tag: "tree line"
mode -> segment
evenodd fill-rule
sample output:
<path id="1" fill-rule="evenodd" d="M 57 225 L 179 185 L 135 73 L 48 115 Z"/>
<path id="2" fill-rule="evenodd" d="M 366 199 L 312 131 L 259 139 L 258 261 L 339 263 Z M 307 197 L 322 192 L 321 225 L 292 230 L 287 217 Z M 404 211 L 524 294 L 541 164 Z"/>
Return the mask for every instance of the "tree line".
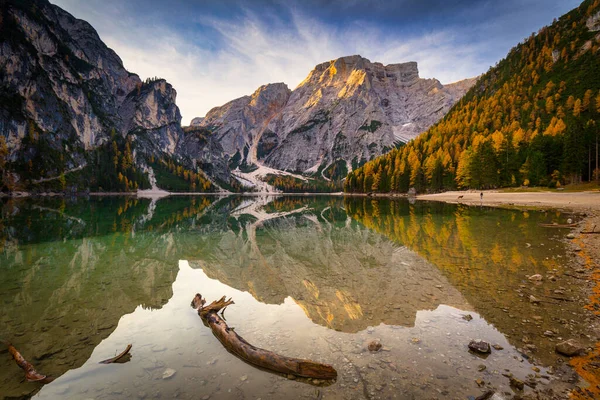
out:
<path id="1" fill-rule="evenodd" d="M 598 179 L 597 151 L 600 129 L 600 41 L 585 23 L 600 10 L 600 0 L 586 0 L 579 7 L 525 40 L 510 51 L 508 56 L 482 76 L 471 90 L 450 111 L 444 119 L 411 142 L 367 163 L 347 176 L 344 187 L 347 192 L 404 192 L 411 188 L 435 191 L 459 188 L 490 188 L 526 185 L 556 186 Z"/>

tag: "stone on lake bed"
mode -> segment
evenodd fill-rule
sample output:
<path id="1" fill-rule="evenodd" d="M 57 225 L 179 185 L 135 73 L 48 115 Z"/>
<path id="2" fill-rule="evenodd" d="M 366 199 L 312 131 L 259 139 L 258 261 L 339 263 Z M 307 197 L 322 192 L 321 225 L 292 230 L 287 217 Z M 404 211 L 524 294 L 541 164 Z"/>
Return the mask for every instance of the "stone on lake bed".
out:
<path id="1" fill-rule="evenodd" d="M 478 339 L 476 340 L 472 340 L 469 344 L 468 346 L 471 351 L 482 354 L 486 354 L 491 353 L 491 349 L 490 344 L 482 340 Z"/>
<path id="2" fill-rule="evenodd" d="M 534 304 L 536 304 L 540 303 L 540 300 L 534 296 L 532 295 L 529 296 L 529 301 Z"/>
<path id="3" fill-rule="evenodd" d="M 162 375 L 162 379 L 169 379 L 173 377 L 176 373 L 176 370 L 171 368 L 166 368 Z"/>
<path id="4" fill-rule="evenodd" d="M 382 348 L 382 344 L 378 341 L 374 340 L 375 341 L 371 341 L 368 345 L 368 350 L 372 352 L 376 352 L 380 350 Z"/>
<path id="5" fill-rule="evenodd" d="M 574 340 L 570 338 L 569 340 L 559 343 L 556 345 L 555 349 L 557 353 L 567 356 L 574 356 L 579 354 L 583 352 L 585 348 Z"/>
<path id="6" fill-rule="evenodd" d="M 574 235 L 576 234 L 570 233 L 566 235 L 567 239 L 575 239 L 576 236 Z"/>
<path id="7" fill-rule="evenodd" d="M 496 393 L 492 390 L 488 390 L 488 391 L 481 395 L 475 398 L 475 400 L 489 400 L 494 398 L 495 394 Z M 499 398 L 502 399 L 504 398 Z"/>
<path id="8" fill-rule="evenodd" d="M 510 382 L 510 386 L 518 390 L 523 390 L 524 388 L 524 382 L 514 377 L 511 377 L 509 378 Z"/>
<path id="9" fill-rule="evenodd" d="M 543 280 L 543 276 L 540 274 L 535 274 L 530 276 L 527 278 L 531 281 L 541 281 Z"/>

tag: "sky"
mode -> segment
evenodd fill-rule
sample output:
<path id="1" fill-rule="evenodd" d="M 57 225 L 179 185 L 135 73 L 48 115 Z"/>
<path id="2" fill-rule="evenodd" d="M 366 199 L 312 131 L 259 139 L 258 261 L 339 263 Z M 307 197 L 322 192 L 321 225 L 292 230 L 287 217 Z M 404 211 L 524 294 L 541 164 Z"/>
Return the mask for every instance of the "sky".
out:
<path id="1" fill-rule="evenodd" d="M 177 102 L 182 114 L 182 124 L 187 126 L 192 118 L 204 116 L 210 109 L 242 96 L 251 94 L 261 85 L 283 81 L 293 90 L 317 64 L 348 55 L 360 54 L 373 62 L 388 64 L 417 61 L 421 78 L 438 78 L 444 84 L 482 74 L 504 57 L 512 47 L 579 4 L 577 0 L 265 0 L 50 0 L 76 17 L 88 21 L 98 32 L 102 40 L 120 56 L 126 68 L 144 78 L 157 76 L 166 79 L 177 90 Z"/>

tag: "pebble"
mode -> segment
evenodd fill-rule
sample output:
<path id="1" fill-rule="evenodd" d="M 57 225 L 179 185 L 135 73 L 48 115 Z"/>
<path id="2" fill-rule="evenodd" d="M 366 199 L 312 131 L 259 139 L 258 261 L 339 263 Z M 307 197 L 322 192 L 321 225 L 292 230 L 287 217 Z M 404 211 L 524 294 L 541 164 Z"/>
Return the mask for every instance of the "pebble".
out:
<path id="1" fill-rule="evenodd" d="M 372 352 L 376 352 L 380 350 L 382 348 L 382 344 L 378 341 L 374 340 L 375 341 L 371 341 L 368 345 L 368 350 Z"/>
<path id="2" fill-rule="evenodd" d="M 246 375 L 244 375 L 240 377 L 240 380 L 243 382 L 247 380 L 248 378 L 248 376 Z"/>
<path id="3" fill-rule="evenodd" d="M 536 304 L 540 303 L 540 300 L 535 297 L 536 296 L 530 295 L 529 300 L 532 303 Z"/>
<path id="4" fill-rule="evenodd" d="M 573 356 L 581 353 L 586 349 L 582 346 L 573 339 L 569 339 L 569 340 L 559 343 L 556 345 L 555 349 L 557 353 L 567 356 Z"/>
<path id="5" fill-rule="evenodd" d="M 524 382 L 514 377 L 510 377 L 509 379 L 510 383 L 510 387 L 511 386 L 519 390 L 523 390 L 524 388 Z"/>
<path id="6" fill-rule="evenodd" d="M 530 276 L 527 278 L 531 281 L 538 281 L 538 282 L 543 280 L 543 278 L 541 274 L 535 274 Z"/>
<path id="7" fill-rule="evenodd" d="M 162 379 L 166 380 L 171 378 L 176 374 L 176 370 L 171 368 L 166 368 L 162 375 Z"/>
<path id="8" fill-rule="evenodd" d="M 484 354 L 491 353 L 491 349 L 489 343 L 479 339 L 475 340 L 472 340 L 469 344 L 468 346 L 470 350 L 475 352 L 477 353 Z"/>

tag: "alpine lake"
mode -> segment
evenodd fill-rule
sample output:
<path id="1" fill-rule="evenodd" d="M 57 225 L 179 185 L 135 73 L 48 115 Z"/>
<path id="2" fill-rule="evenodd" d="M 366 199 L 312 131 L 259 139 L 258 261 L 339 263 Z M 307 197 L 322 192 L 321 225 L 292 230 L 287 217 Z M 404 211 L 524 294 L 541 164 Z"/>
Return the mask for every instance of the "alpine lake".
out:
<path id="1" fill-rule="evenodd" d="M 570 366 L 578 363 L 555 352 L 556 343 L 573 337 L 591 347 L 587 334 L 592 316 L 584 307 L 587 298 L 572 266 L 565 238 L 569 230 L 544 228 L 543 223 L 561 223 L 579 216 L 552 211 L 506 210 L 397 199 L 322 196 L 220 197 L 173 196 L 160 199 L 111 196 L 0 199 L 0 339 L 11 343 L 39 372 L 56 378 L 50 384 L 28 382 L 4 345 L 0 345 L 0 398 L 76 399 L 474 399 L 493 389 L 497 399 L 508 399 L 548 388 L 558 395 L 565 388 L 591 385 Z M 250 344 L 284 355 L 330 364 L 338 371 L 336 381 L 294 378 L 258 369 L 225 350 L 189 303 L 198 292 L 210 302 L 225 296 L 233 298 L 223 317 Z M 123 351 L 128 344 L 133 344 L 127 362 L 106 365 L 98 363 Z M 473 339 L 481 339 L 493 346 L 490 354 L 476 354 L 467 347 Z M 373 342 L 382 345 L 378 351 L 368 350 Z M 539 273 L 543 281 L 527 279 Z"/>

